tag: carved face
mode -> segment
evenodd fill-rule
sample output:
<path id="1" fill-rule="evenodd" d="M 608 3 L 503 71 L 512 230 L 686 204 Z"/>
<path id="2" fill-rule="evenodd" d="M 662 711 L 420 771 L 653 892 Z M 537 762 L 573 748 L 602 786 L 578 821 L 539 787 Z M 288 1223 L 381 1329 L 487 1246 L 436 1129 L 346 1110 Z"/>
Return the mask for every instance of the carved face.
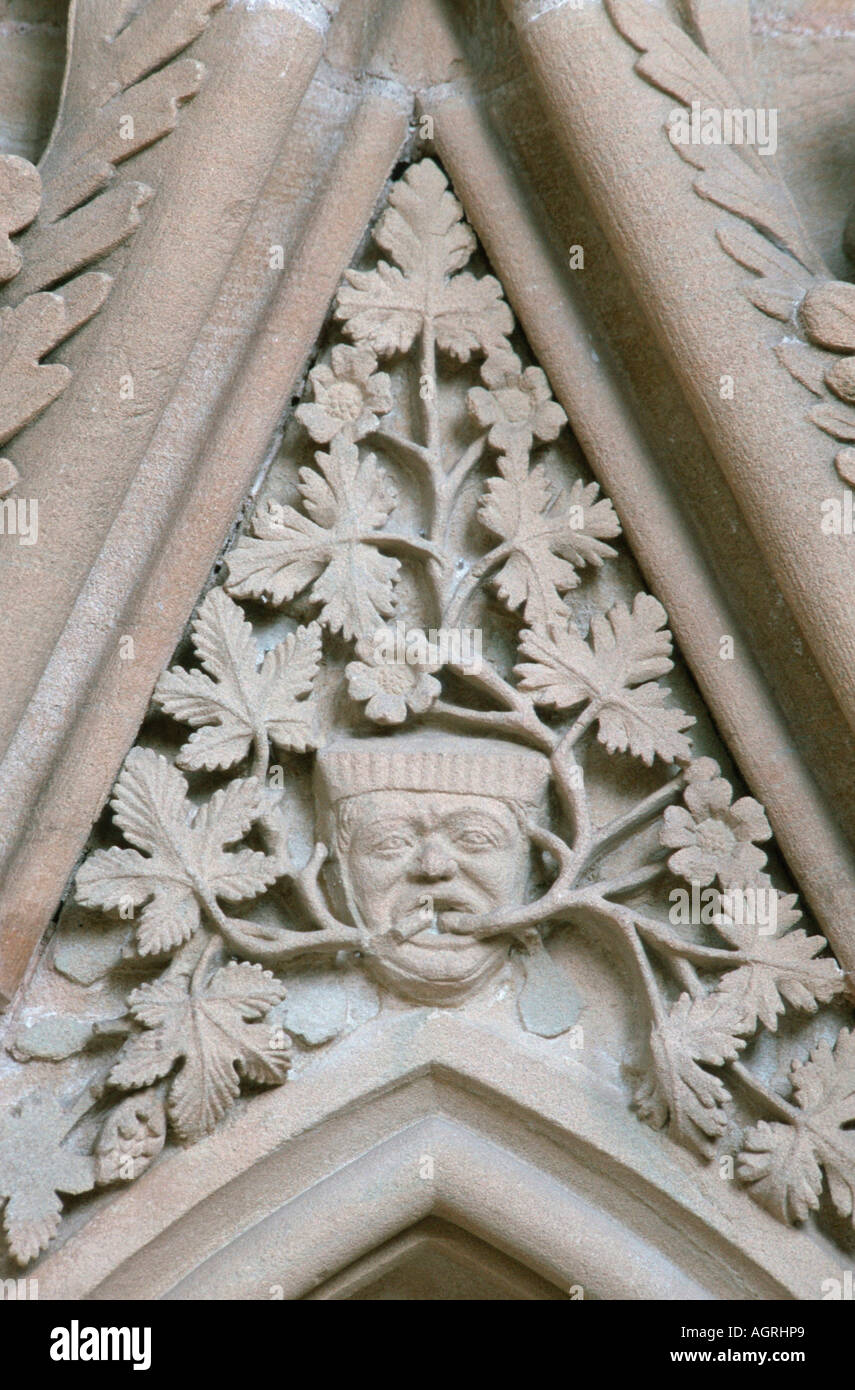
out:
<path id="1" fill-rule="evenodd" d="M 396 791 L 360 794 L 349 799 L 339 811 L 339 847 L 342 876 L 357 911 L 375 942 L 375 953 L 367 966 L 380 982 L 421 1002 L 452 1002 L 466 997 L 500 966 L 507 953 L 506 940 L 478 940 L 470 936 L 443 932 L 443 918 L 448 912 L 480 914 L 523 901 L 529 870 L 529 840 L 521 820 L 506 803 L 491 797 L 445 793 Z M 386 935 L 394 927 L 407 938 L 399 941 Z"/>

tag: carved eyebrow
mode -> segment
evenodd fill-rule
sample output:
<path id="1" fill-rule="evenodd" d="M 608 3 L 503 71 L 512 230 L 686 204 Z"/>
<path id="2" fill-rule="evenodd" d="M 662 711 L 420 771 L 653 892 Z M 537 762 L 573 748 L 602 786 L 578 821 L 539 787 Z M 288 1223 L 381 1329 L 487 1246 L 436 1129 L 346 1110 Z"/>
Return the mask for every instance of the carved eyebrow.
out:
<path id="1" fill-rule="evenodd" d="M 504 831 L 510 828 L 508 824 L 497 816 L 493 816 L 488 812 L 474 809 L 470 811 L 456 811 L 450 814 L 442 820 L 442 827 L 448 829 L 487 828 Z"/>
<path id="2" fill-rule="evenodd" d="M 370 821 L 354 828 L 354 836 L 375 838 L 380 835 L 386 835 L 392 833 L 415 833 L 415 829 L 410 821 L 402 817 L 374 818 Z"/>

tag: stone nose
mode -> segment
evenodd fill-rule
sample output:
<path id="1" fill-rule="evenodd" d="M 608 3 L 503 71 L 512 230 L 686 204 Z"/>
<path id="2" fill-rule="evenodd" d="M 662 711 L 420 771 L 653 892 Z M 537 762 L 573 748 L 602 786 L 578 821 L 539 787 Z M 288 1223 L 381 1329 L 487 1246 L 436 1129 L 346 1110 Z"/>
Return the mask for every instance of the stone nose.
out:
<path id="1" fill-rule="evenodd" d="M 417 874 L 420 879 L 427 881 L 441 881 L 453 877 L 457 868 L 456 861 L 444 846 L 432 840 L 428 840 L 422 846 L 417 859 Z"/>

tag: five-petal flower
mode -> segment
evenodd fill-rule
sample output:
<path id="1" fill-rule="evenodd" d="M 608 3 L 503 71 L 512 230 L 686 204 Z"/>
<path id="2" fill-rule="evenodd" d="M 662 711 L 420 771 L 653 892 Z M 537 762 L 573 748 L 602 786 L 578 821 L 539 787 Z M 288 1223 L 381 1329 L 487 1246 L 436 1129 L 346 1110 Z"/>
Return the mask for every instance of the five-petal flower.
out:
<path id="1" fill-rule="evenodd" d="M 377 723 L 390 725 L 403 723 L 410 712 L 417 714 L 424 714 L 441 692 L 441 684 L 432 673 L 438 669 L 433 663 L 417 664 L 402 660 L 385 660 L 377 658 L 373 643 L 361 641 L 356 646 L 358 660 L 347 663 L 346 672 L 349 692 L 352 699 L 359 702 L 367 701 L 365 711 L 367 717 Z"/>
<path id="2" fill-rule="evenodd" d="M 685 807 L 666 808 L 660 838 L 663 845 L 677 851 L 668 858 L 669 868 L 676 874 L 700 886 L 710 885 L 717 878 L 721 888 L 752 885 L 764 881 L 765 853 L 753 842 L 771 839 L 772 832 L 762 807 L 753 797 L 743 797 L 733 803 L 731 786 L 720 774 L 719 765 L 708 757 L 695 760 L 686 772 Z"/>
<path id="3" fill-rule="evenodd" d="M 377 428 L 379 416 L 391 410 L 393 402 L 389 374 L 376 371 L 377 359 L 372 349 L 366 346 L 337 345 L 332 351 L 330 364 L 321 364 L 311 370 L 309 376 L 315 401 L 300 405 L 295 413 L 315 441 L 326 444 L 343 431 L 350 441 L 356 441 Z"/>
<path id="4" fill-rule="evenodd" d="M 553 441 L 566 421 L 565 411 L 553 400 L 546 374 L 538 367 L 529 367 L 523 370 L 520 360 L 512 351 L 499 350 L 489 355 L 481 366 L 481 375 L 487 387 L 474 387 L 468 393 L 467 400 L 470 413 L 481 426 L 489 429 L 488 440 L 499 451 L 512 455 L 529 452 L 535 438 L 544 442 Z"/>

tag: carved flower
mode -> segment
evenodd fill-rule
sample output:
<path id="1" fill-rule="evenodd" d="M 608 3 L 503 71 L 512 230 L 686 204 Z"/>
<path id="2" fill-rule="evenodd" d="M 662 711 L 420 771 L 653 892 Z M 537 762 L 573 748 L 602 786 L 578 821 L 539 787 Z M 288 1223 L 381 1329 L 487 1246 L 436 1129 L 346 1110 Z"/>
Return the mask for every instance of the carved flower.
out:
<path id="1" fill-rule="evenodd" d="M 539 367 L 528 367 L 523 371 L 518 357 L 510 351 L 497 351 L 487 357 L 481 368 L 481 375 L 488 389 L 476 387 L 469 391 L 467 398 L 470 413 L 482 427 L 489 428 L 488 441 L 499 451 L 510 454 L 530 451 L 535 437 L 542 441 L 553 441 L 566 421 L 566 413 L 552 398 L 549 384 L 544 372 Z"/>
<path id="2" fill-rule="evenodd" d="M 424 714 L 441 692 L 441 685 L 432 673 L 439 668 L 431 662 L 420 664 L 398 659 L 383 659 L 377 655 L 373 644 L 360 641 L 355 649 L 360 659 L 347 664 L 346 671 L 349 692 L 352 699 L 359 702 L 367 701 L 365 712 L 369 718 L 380 724 L 401 724 L 409 713 Z"/>
<path id="3" fill-rule="evenodd" d="M 769 840 L 772 833 L 762 806 L 752 797 L 744 797 L 732 803 L 732 787 L 720 774 L 719 765 L 709 758 L 701 758 L 690 765 L 686 775 L 687 784 L 684 794 L 685 807 L 670 807 L 666 809 L 660 836 L 662 844 L 677 851 L 668 858 L 669 869 L 689 881 L 705 887 L 718 878 L 721 888 L 760 882 L 767 855 L 752 842 Z"/>
<path id="4" fill-rule="evenodd" d="M 330 365 L 322 364 L 314 368 L 309 374 L 315 402 L 298 406 L 296 415 L 315 441 L 326 444 L 344 430 L 350 440 L 359 439 L 377 427 L 378 416 L 391 410 L 393 404 L 389 375 L 376 371 L 377 359 L 370 347 L 338 345 L 332 349 Z"/>

